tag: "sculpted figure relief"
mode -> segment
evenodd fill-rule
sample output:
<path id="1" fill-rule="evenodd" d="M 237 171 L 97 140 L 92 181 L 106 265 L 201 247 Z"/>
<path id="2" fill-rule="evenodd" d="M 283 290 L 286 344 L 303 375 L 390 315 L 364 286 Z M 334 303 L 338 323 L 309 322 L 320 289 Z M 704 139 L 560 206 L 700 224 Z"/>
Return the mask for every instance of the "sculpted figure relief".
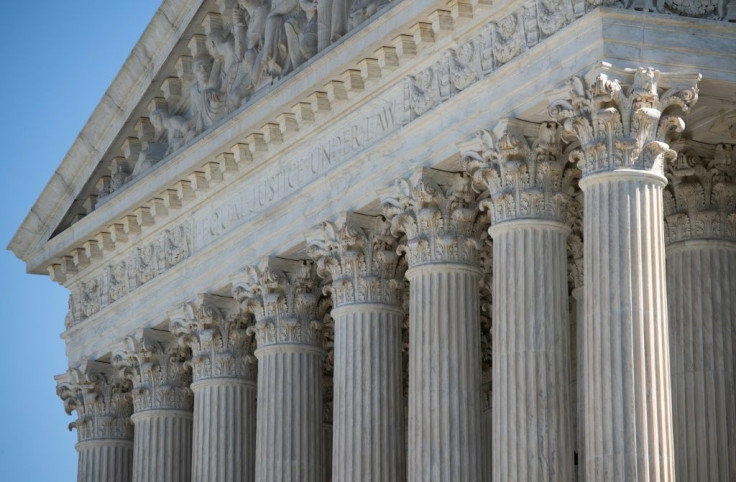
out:
<path id="1" fill-rule="evenodd" d="M 223 60 L 219 59 L 215 60 L 211 55 L 200 55 L 194 59 L 193 68 L 195 80 L 190 89 L 190 99 L 192 107 L 192 121 L 195 132 L 199 133 L 208 128 L 226 113 L 225 95 L 221 89 L 221 76 Z"/>

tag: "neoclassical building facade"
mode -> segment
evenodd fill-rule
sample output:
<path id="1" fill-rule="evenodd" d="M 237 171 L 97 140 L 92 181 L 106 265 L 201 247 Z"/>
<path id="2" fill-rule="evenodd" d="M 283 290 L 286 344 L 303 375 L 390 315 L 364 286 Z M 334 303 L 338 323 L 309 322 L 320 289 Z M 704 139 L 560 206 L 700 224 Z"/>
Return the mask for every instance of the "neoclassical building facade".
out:
<path id="1" fill-rule="evenodd" d="M 69 363 L 57 377 L 57 391 L 78 432 L 79 482 L 288 481 L 717 481 L 736 480 L 736 6 L 725 0 L 527 0 L 522 2 L 477 0 L 165 0 L 9 246 L 32 273 L 44 273 L 71 292 L 63 335 Z"/>

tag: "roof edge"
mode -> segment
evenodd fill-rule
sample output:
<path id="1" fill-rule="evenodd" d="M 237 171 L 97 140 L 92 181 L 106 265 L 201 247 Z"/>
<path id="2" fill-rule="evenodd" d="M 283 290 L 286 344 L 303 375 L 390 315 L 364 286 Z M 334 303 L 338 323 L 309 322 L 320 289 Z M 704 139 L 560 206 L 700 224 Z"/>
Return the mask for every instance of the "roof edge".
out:
<path id="1" fill-rule="evenodd" d="M 174 0 L 163 0 L 153 17 L 77 137 L 7 246 L 19 259 L 26 261 L 32 252 L 49 239 L 52 233 L 98 164 L 99 158 L 114 140 L 150 86 L 150 82 L 169 56 L 181 36 L 204 1 Z"/>

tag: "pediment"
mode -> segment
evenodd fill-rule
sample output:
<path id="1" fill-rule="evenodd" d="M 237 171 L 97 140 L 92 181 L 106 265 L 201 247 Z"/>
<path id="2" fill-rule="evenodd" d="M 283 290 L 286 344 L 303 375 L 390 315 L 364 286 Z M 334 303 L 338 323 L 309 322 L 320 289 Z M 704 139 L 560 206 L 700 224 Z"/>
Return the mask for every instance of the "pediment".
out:
<path id="1" fill-rule="evenodd" d="M 18 257 L 24 259 L 41 245 L 74 225 L 172 157 L 195 143 L 215 127 L 250 103 L 276 89 L 281 82 L 306 64 L 319 53 L 340 42 L 345 35 L 370 21 L 392 6 L 388 0 L 335 0 L 319 2 L 306 0 L 206 0 L 198 2 L 165 0 L 9 246 Z"/>
<path id="2" fill-rule="evenodd" d="M 580 18 L 602 10 L 589 3 L 557 2 L 555 9 L 547 11 L 544 2 L 527 2 L 476 0 L 353 0 L 340 28 L 328 35 L 319 19 L 328 13 L 308 10 L 308 0 L 210 0 L 195 2 L 165 0 L 71 149 L 8 247 L 34 272 L 75 270 L 109 247 L 116 251 L 115 233 L 137 232 L 158 213 L 180 204 L 200 187 L 249 163 L 251 170 L 284 147 L 290 148 L 305 132 L 315 136 L 328 124 L 336 125 L 373 93 L 405 83 L 409 90 L 405 106 L 415 119 L 514 60 Z M 718 122 L 711 109 L 691 125 L 717 142 L 728 142 L 732 132 L 710 132 Z M 540 91 L 539 104 L 526 108 L 524 119 L 539 122 L 548 118 Z M 727 97 L 731 85 L 726 75 L 709 88 Z M 342 0 L 320 1 L 321 8 L 334 8 Z M 732 125 L 733 109 L 717 112 Z M 729 17 L 718 26 L 726 33 L 733 19 Z M 703 64 L 717 74 L 717 68 L 703 55 Z M 452 87 L 440 76 L 452 76 Z M 159 223 L 147 233 L 163 229 Z"/>

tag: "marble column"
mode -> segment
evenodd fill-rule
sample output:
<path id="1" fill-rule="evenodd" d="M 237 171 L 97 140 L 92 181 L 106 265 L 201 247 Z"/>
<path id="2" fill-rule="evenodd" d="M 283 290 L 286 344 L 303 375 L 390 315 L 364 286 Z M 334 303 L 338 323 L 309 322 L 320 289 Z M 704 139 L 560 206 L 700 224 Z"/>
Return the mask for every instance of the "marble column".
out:
<path id="1" fill-rule="evenodd" d="M 409 268 L 406 275 L 410 283 L 410 324 L 409 363 L 408 440 L 407 472 L 409 481 L 478 481 L 481 477 L 481 438 L 479 313 L 479 267 L 478 252 L 482 228 L 478 223 L 478 204 L 469 177 L 420 168 L 410 179 L 400 179 L 394 187 L 380 193 L 384 213 L 391 221 L 393 234 L 405 236 L 400 250 L 407 255 Z"/>
<path id="2" fill-rule="evenodd" d="M 551 122 L 539 125 L 508 118 L 499 123 L 492 132 L 484 131 L 474 149 L 464 152 L 468 169 L 481 189 L 487 189 L 489 196 L 482 204 L 491 214 L 490 234 L 493 239 L 494 280 L 493 287 L 493 481 L 520 480 L 568 481 L 572 479 L 573 468 L 572 431 L 569 390 L 569 324 L 567 270 L 567 242 L 570 195 L 575 170 L 564 170 L 568 159 L 563 155 L 557 125 Z"/>
<path id="3" fill-rule="evenodd" d="M 125 339 L 125 346 L 115 350 L 113 356 L 113 363 L 125 377 L 132 381 L 134 437 L 133 470 L 132 482 L 187 482 L 191 481 L 192 423 L 192 407 L 191 374 L 185 365 L 186 352 L 176 344 L 174 337 L 166 331 L 144 329 Z"/>
<path id="4" fill-rule="evenodd" d="M 334 481 L 404 481 L 406 477 L 403 424 L 402 372 L 401 361 L 401 328 L 403 313 L 400 304 L 400 290 L 403 271 L 396 249 L 396 239 L 389 233 L 390 225 L 383 219 L 347 213 L 336 223 L 324 222 L 319 230 L 309 235 L 310 253 L 317 263 L 319 275 L 329 279 L 335 332 L 334 344 L 333 431 L 332 473 Z"/>
<path id="5" fill-rule="evenodd" d="M 669 164 L 668 175 L 672 183 L 665 195 L 665 227 L 668 307 L 670 318 L 670 354 L 672 378 L 673 416 L 675 448 L 675 467 L 678 480 L 691 481 L 711 481 L 736 480 L 736 359 L 734 347 L 736 343 L 736 168 L 736 147 L 723 145 L 713 146 L 689 142 L 679 148 L 679 156 Z"/>
<path id="6" fill-rule="evenodd" d="M 617 70 L 603 63 L 583 78 L 574 78 L 567 87 L 567 98 L 552 103 L 550 110 L 564 129 L 565 139 L 578 141 L 581 146 L 572 153 L 584 173 L 580 185 L 585 197 L 584 246 L 585 335 L 584 346 L 585 380 L 585 480 L 635 480 L 674 481 L 674 464 L 667 307 L 665 278 L 662 191 L 667 182 L 663 172 L 663 163 L 675 154 L 667 144 L 671 135 L 684 129 L 684 122 L 677 116 L 696 101 L 699 75 L 667 74 L 648 68 Z"/>
<path id="7" fill-rule="evenodd" d="M 88 361 L 62 375 L 56 377 L 57 385 L 57 393 L 63 400 L 67 414 L 77 411 L 77 420 L 70 424 L 70 429 L 76 428 L 78 433 L 78 441 L 76 448 L 79 454 L 77 481 L 82 482 L 96 482 L 100 481 L 121 482 L 130 482 L 132 477 L 133 447 L 133 428 L 130 418 L 132 407 L 129 382 L 117 376 L 115 370 L 107 363 Z"/>
<path id="8" fill-rule="evenodd" d="M 234 280 L 234 289 L 244 308 L 255 316 L 256 323 L 252 329 L 256 333 L 258 368 L 256 456 L 256 480 L 260 482 L 324 482 L 323 463 L 322 360 L 324 356 L 321 326 L 322 316 L 319 312 L 320 290 L 312 263 L 274 258 L 265 258 L 259 265 L 247 267 L 242 279 Z"/>
<path id="9" fill-rule="evenodd" d="M 189 347 L 192 352 L 192 359 L 194 407 L 193 416 L 192 480 L 202 482 L 212 480 L 223 482 L 255 481 L 256 392 L 256 368 L 254 363 L 252 335 L 247 333 L 248 317 L 240 311 L 237 301 L 230 298 L 201 294 L 198 299 L 169 314 L 171 332 L 177 336 L 180 345 Z"/>

